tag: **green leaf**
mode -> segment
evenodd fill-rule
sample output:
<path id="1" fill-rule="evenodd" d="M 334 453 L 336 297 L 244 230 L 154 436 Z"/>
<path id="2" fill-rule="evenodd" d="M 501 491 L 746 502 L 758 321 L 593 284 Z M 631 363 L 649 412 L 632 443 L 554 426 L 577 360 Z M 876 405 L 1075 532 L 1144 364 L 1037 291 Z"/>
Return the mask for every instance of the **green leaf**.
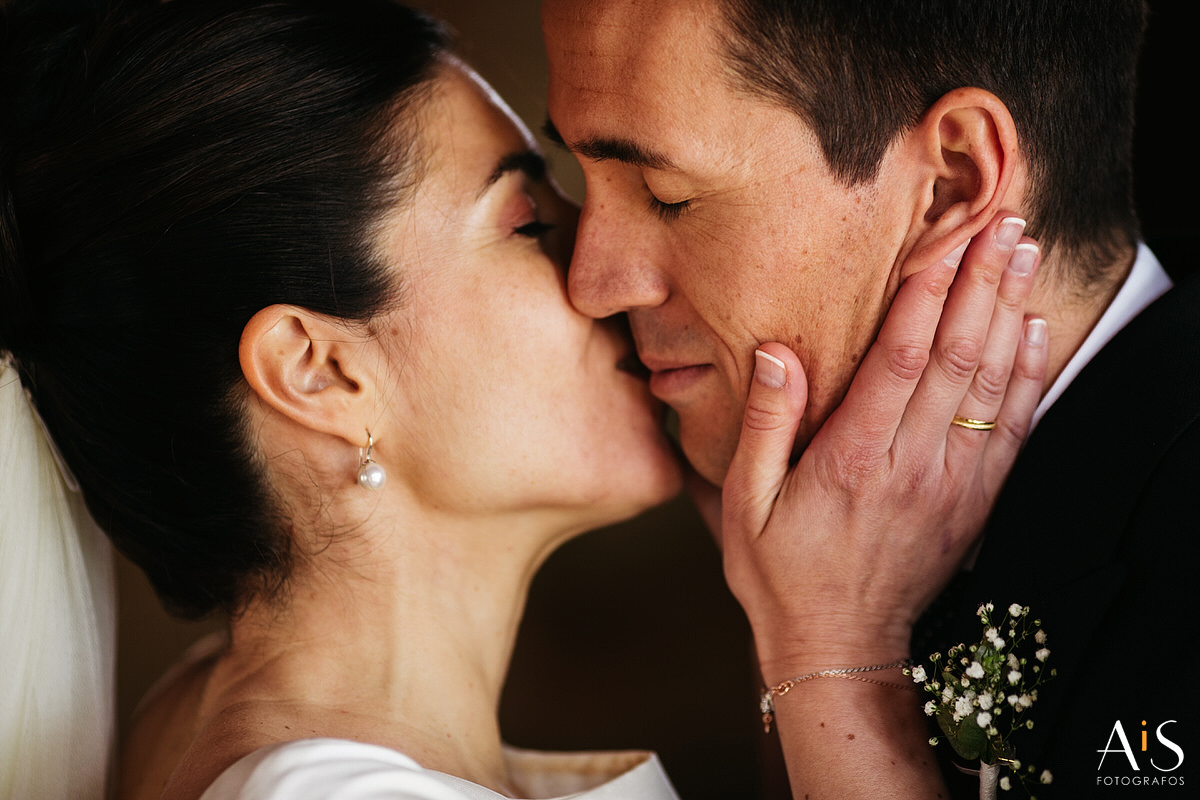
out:
<path id="1" fill-rule="evenodd" d="M 938 723 L 955 752 L 961 757 L 970 761 L 979 760 L 987 748 L 988 743 L 986 732 L 976 724 L 973 717 L 965 718 L 959 722 L 954 722 L 952 710 L 940 708 L 937 714 Z"/>

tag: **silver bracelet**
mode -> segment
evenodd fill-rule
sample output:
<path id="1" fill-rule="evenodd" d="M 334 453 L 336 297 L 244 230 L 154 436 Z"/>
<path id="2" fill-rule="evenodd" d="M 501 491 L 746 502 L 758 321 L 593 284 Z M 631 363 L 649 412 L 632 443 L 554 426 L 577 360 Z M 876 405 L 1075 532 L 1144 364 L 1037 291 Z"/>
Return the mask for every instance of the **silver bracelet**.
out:
<path id="1" fill-rule="evenodd" d="M 795 677 L 784 681 L 772 688 L 765 689 L 760 700 L 760 709 L 762 713 L 765 732 L 769 733 L 774 711 L 774 698 L 783 696 L 798 684 L 815 679 L 831 677 L 855 680 L 876 685 L 898 688 L 909 688 L 904 685 L 863 677 L 861 673 L 911 667 L 913 663 L 910 659 L 904 658 L 887 664 L 822 670 Z"/>

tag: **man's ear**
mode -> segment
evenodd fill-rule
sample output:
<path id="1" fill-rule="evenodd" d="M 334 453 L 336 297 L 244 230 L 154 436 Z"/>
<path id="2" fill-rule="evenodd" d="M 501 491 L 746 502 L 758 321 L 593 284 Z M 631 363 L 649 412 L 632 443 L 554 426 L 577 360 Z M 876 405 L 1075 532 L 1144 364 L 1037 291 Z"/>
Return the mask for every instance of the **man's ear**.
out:
<path id="1" fill-rule="evenodd" d="M 266 405 L 303 426 L 318 432 L 341 437 L 361 447 L 367 410 L 364 405 L 372 391 L 372 377 L 358 366 L 365 362 L 360 353 L 365 342 L 341 324 L 326 317 L 295 306 L 273 305 L 261 310 L 245 325 L 239 347 L 239 358 L 243 373 L 251 388 Z"/>
<path id="2" fill-rule="evenodd" d="M 969 87 L 953 90 L 938 100 L 904 139 L 904 155 L 916 169 L 919 192 L 913 222 L 917 234 L 913 250 L 928 250 L 928 258 L 917 252 L 917 263 L 929 263 L 944 256 L 976 234 L 1003 208 L 1018 208 L 1021 200 L 1008 197 L 1018 165 L 1018 147 L 1015 125 L 1007 108 L 994 94 L 979 88 Z"/>

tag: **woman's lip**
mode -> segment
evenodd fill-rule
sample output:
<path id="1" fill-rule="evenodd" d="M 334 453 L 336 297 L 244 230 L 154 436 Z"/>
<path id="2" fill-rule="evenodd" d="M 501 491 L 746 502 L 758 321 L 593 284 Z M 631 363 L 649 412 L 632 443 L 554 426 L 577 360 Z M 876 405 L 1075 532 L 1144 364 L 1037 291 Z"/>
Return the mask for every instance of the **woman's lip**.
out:
<path id="1" fill-rule="evenodd" d="M 650 374 L 649 385 L 652 394 L 660 399 L 669 402 L 671 398 L 679 396 L 687 391 L 706 376 L 713 367 L 709 364 L 694 364 L 685 366 L 654 370 Z"/>

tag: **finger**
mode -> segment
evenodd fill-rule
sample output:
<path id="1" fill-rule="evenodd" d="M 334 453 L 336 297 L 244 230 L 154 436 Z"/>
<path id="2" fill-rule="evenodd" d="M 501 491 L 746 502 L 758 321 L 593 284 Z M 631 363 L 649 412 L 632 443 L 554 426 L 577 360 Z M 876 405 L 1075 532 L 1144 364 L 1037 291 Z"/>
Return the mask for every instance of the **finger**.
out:
<path id="1" fill-rule="evenodd" d="M 765 527 L 777 496 L 787 475 L 796 432 L 807 400 L 807 384 L 800 363 L 792 351 L 781 344 L 771 343 L 762 346 L 755 352 L 756 366 L 747 401 L 740 438 L 723 487 L 723 535 L 727 535 L 731 528 L 756 536 Z"/>
<path id="2" fill-rule="evenodd" d="M 988 437 L 984 460 L 985 488 L 990 494 L 998 491 L 1030 431 L 1033 415 L 1042 397 L 1048 361 L 1048 326 L 1044 319 L 1032 317 L 1025 321 L 1023 335 L 1017 351 L 1011 379 L 997 418 L 997 426 Z"/>
<path id="3" fill-rule="evenodd" d="M 1032 290 L 1039 257 L 1038 247 L 1031 239 L 1017 245 L 1002 276 L 982 355 L 966 395 L 958 407 L 957 416 L 965 418 L 990 421 L 996 419 L 1007 389 L 1017 351 L 1025 330 L 1025 305 Z"/>
<path id="4" fill-rule="evenodd" d="M 948 291 L 967 243 L 963 243 L 940 262 L 912 274 L 899 288 L 878 335 L 859 367 L 845 398 L 826 423 L 825 429 L 854 437 L 859 446 L 885 452 L 891 447 L 896 431 L 928 361 L 930 350 Z"/>
<path id="5" fill-rule="evenodd" d="M 1002 277 L 1020 239 L 1025 223 L 1021 218 L 1003 213 L 995 219 L 972 241 L 949 293 L 937 330 L 929 365 L 920 379 L 897 435 L 898 440 L 923 452 L 942 446 L 952 419 L 956 415 L 971 384 L 984 351 Z"/>

